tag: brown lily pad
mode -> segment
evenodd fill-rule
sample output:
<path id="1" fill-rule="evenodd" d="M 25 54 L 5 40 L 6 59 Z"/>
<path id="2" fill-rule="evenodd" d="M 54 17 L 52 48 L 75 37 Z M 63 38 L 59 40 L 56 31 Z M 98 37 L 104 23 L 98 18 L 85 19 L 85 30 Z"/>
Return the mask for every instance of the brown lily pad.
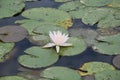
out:
<path id="1" fill-rule="evenodd" d="M 113 58 L 113 63 L 115 66 L 116 67 L 120 69 L 120 55 L 118 55 Z"/>
<path id="2" fill-rule="evenodd" d="M 23 40 L 28 34 L 27 30 L 24 28 L 19 26 L 13 25 L 8 25 L 10 26 L 5 26 L 0 28 L 0 40 L 2 40 L 4 42 L 17 42 Z"/>

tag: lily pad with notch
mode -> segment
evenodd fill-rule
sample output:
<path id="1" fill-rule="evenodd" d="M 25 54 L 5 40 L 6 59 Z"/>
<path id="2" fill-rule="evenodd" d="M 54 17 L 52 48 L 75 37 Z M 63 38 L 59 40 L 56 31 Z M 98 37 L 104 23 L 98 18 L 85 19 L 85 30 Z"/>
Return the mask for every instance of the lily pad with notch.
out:
<path id="1" fill-rule="evenodd" d="M 51 65 L 55 63 L 58 59 L 58 55 L 55 50 L 51 49 L 42 49 L 44 48 L 37 46 L 39 47 L 33 47 L 29 48 L 25 51 L 27 54 L 20 56 L 18 60 L 20 64 L 26 67 L 31 68 L 37 68 L 46 67 Z"/>
<path id="2" fill-rule="evenodd" d="M 0 0 L 0 18 L 3 18 L 10 17 L 22 11 L 22 10 L 25 6 L 24 2 L 21 0 Z"/>
<path id="3" fill-rule="evenodd" d="M 2 40 L 4 42 L 17 42 L 23 40 L 28 34 L 27 30 L 19 26 L 11 25 L 7 26 L 5 26 L 0 28 L 0 40 Z"/>
<path id="4" fill-rule="evenodd" d="M 51 80 L 82 80 L 82 79 L 78 72 L 69 68 L 63 67 L 59 67 L 55 66 L 57 67 L 51 67 L 44 70 L 40 73 L 40 76 L 47 78 L 49 78 Z"/>
<path id="5" fill-rule="evenodd" d="M 115 70 L 115 68 L 111 65 L 107 63 L 101 62 L 86 62 L 88 63 L 84 63 L 84 65 L 79 69 L 81 70 L 88 71 L 86 72 L 79 71 L 82 77 L 83 76 L 84 76 L 96 74 L 101 72 L 105 70 L 109 70 L 107 71 L 111 70 Z"/>

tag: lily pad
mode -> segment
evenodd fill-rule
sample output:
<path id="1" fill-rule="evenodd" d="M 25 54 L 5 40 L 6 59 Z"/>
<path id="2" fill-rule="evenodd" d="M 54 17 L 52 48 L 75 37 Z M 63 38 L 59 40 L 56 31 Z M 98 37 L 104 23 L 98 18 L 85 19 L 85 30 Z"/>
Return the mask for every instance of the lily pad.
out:
<path id="1" fill-rule="evenodd" d="M 25 51 L 27 54 L 25 55 L 20 56 L 19 59 L 18 58 L 20 64 L 26 67 L 33 68 L 38 68 L 45 67 L 51 65 L 57 61 L 58 59 L 58 55 L 55 50 L 51 49 L 44 49 L 41 47 L 32 47 L 30 48 Z"/>
<path id="2" fill-rule="evenodd" d="M 114 66 L 120 69 L 120 55 L 118 55 L 114 57 L 112 63 L 113 61 Z"/>
<path id="3" fill-rule="evenodd" d="M 9 51 L 11 51 L 14 46 L 14 43 L 6 43 L 0 42 L 0 62 L 4 62 L 3 61 L 7 59 L 4 57 Z"/>
<path id="4" fill-rule="evenodd" d="M 118 70 L 106 70 L 100 73 L 95 74 L 95 76 L 96 80 L 119 80 L 120 78 L 120 71 Z"/>
<path id="5" fill-rule="evenodd" d="M 45 22 L 54 23 L 58 25 L 62 26 L 66 28 L 71 27 L 73 23 L 72 22 L 71 17 L 67 12 L 53 8 L 45 8 L 41 7 L 43 8 L 35 8 L 27 10 L 22 13 L 22 16 L 31 20 L 41 21 Z"/>
<path id="6" fill-rule="evenodd" d="M 59 54 L 62 56 L 71 56 L 79 54 L 83 52 L 87 47 L 83 39 L 82 38 L 70 37 L 68 41 L 67 42 L 72 44 L 72 46 L 68 47 L 61 47 Z"/>
<path id="7" fill-rule="evenodd" d="M 53 0 L 56 2 L 66 2 L 71 1 L 73 0 Z"/>
<path id="8" fill-rule="evenodd" d="M 21 0 L 0 0 L 0 18 L 10 17 L 22 11 L 22 10 L 25 6 L 24 2 Z"/>
<path id="9" fill-rule="evenodd" d="M 88 72 L 84 73 L 86 72 L 81 72 L 80 70 L 80 74 L 83 76 L 95 74 L 99 73 L 105 70 L 109 70 L 107 71 L 111 70 L 114 70 L 114 67 L 111 65 L 107 63 L 101 62 L 87 62 L 89 63 L 85 63 L 80 69 Z"/>
<path id="10" fill-rule="evenodd" d="M 87 6 L 104 6 L 110 3 L 112 0 L 81 0 L 79 1 Z"/>
<path id="11" fill-rule="evenodd" d="M 36 27 L 33 31 L 35 33 L 39 34 L 48 35 L 50 31 L 58 31 L 58 30 L 64 33 L 68 33 L 66 29 L 62 27 L 57 26 L 48 24 L 42 24 L 44 25 L 40 25 L 40 27 Z"/>
<path id="12" fill-rule="evenodd" d="M 22 78 L 24 77 L 14 76 L 7 76 L 3 77 L 0 77 L 0 80 L 26 80 L 28 79 Z"/>
<path id="13" fill-rule="evenodd" d="M 86 12 L 82 18 L 82 21 L 86 24 L 93 25 L 98 22 L 104 18 L 108 15 L 108 9 L 104 8 L 88 8 L 87 12 Z"/>
<path id="14" fill-rule="evenodd" d="M 50 41 L 49 37 L 45 35 L 35 35 L 33 36 L 29 36 L 28 38 L 30 42 L 36 45 L 41 45 L 42 46 L 46 44 Z"/>
<path id="15" fill-rule="evenodd" d="M 95 43 L 94 44 L 93 48 L 94 50 L 103 54 L 113 55 L 116 54 L 120 54 L 120 48 L 119 50 L 120 46 L 120 34 L 115 34 L 117 35 L 106 36 L 102 36 L 97 38 L 98 41 Z"/>
<path id="16" fill-rule="evenodd" d="M 11 26 L 5 26 L 0 28 L 0 40 L 4 41 L 5 42 L 17 42 L 23 40 L 28 34 L 27 30 L 19 26 L 9 25 Z"/>
<path id="17" fill-rule="evenodd" d="M 48 68 L 41 72 L 40 75 L 41 76 L 48 78 L 50 78 L 50 80 L 82 80 L 78 72 L 74 70 L 64 67 L 52 67 Z"/>

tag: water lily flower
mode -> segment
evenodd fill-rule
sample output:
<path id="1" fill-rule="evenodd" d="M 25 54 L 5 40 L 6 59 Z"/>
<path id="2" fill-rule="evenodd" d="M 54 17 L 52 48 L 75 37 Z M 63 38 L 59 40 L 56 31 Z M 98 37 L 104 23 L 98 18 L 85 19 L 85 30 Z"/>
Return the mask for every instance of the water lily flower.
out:
<path id="1" fill-rule="evenodd" d="M 60 50 L 60 46 L 72 46 L 72 44 L 70 43 L 66 43 L 68 39 L 69 39 L 68 34 L 61 34 L 63 33 L 59 31 L 55 31 L 51 32 L 50 30 L 49 35 L 49 36 L 51 40 L 52 41 L 44 46 L 43 47 L 43 48 L 54 47 L 55 45 L 56 49 L 56 51 L 58 54 Z"/>

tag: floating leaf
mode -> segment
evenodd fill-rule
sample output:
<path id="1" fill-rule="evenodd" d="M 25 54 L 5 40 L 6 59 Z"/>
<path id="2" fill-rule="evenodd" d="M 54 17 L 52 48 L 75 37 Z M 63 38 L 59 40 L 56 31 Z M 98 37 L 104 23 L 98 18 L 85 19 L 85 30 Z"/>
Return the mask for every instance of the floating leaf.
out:
<path id="1" fill-rule="evenodd" d="M 106 36 L 102 36 L 97 38 L 98 41 L 95 43 L 94 44 L 93 48 L 94 50 L 103 54 L 113 55 L 116 54 L 120 54 L 120 48 L 119 50 L 120 46 L 120 34 L 115 34 L 117 35 Z"/>
<path id="2" fill-rule="evenodd" d="M 53 0 L 56 2 L 66 2 L 71 1 L 73 0 Z"/>
<path id="3" fill-rule="evenodd" d="M 108 14 L 108 10 L 105 8 L 87 8 L 89 9 L 85 11 L 87 11 L 82 18 L 82 21 L 86 24 L 93 25 L 98 22 L 102 19 L 106 17 Z"/>
<path id="4" fill-rule="evenodd" d="M 33 36 L 29 36 L 29 38 L 28 38 L 31 43 L 38 45 L 42 45 L 42 46 L 46 44 L 50 41 L 49 37 L 44 35 L 37 35 Z"/>
<path id="5" fill-rule="evenodd" d="M 21 0 L 0 0 L 0 18 L 10 17 L 20 12 L 21 12 L 21 11 L 25 6 L 24 2 Z"/>
<path id="6" fill-rule="evenodd" d="M 120 69 L 120 55 L 118 55 L 113 58 L 113 63 L 115 66 L 116 67 Z"/>
<path id="7" fill-rule="evenodd" d="M 14 47 L 14 43 L 6 43 L 0 42 L 0 62 L 2 62 L 7 58 L 3 57 L 10 51 L 12 51 L 10 50 Z"/>
<path id="8" fill-rule="evenodd" d="M 83 39 L 82 38 L 70 37 L 68 41 L 67 42 L 72 44 L 74 46 L 66 47 L 61 47 L 59 54 L 63 56 L 71 56 L 79 54 L 83 52 L 86 48 L 87 47 Z"/>
<path id="9" fill-rule="evenodd" d="M 120 7 L 120 0 L 111 0 L 113 1 L 109 4 L 107 5 L 110 7 Z"/>
<path id="10" fill-rule="evenodd" d="M 40 27 L 36 27 L 33 31 L 35 33 L 39 34 L 48 35 L 50 31 L 58 31 L 58 30 L 64 33 L 68 33 L 66 29 L 62 27 L 60 27 L 53 25 L 47 24 L 43 24 L 45 25 L 40 25 Z"/>
<path id="11" fill-rule="evenodd" d="M 112 0 L 81 0 L 79 1 L 87 6 L 104 6 L 110 3 Z"/>
<path id="12" fill-rule="evenodd" d="M 72 26 L 72 22 L 71 17 L 67 12 L 60 10 L 58 10 L 54 8 L 35 8 L 27 10 L 22 13 L 22 16 L 29 19 L 38 21 L 49 22 L 50 23 L 51 22 L 64 27 L 67 28 Z"/>
<path id="13" fill-rule="evenodd" d="M 32 68 L 36 68 L 45 67 L 50 65 L 54 63 L 58 60 L 58 55 L 55 50 L 51 49 L 44 49 L 40 47 L 32 47 L 30 48 L 25 51 L 27 54 L 28 55 L 23 55 L 18 58 L 20 59 L 18 59 L 20 64 L 27 67 Z"/>
<path id="14" fill-rule="evenodd" d="M 115 19 L 114 15 L 112 14 L 108 14 L 108 16 L 100 21 L 99 20 L 98 27 L 101 28 L 112 28 L 120 26 L 120 20 Z"/>
<path id="15" fill-rule="evenodd" d="M 102 71 L 106 70 L 110 71 L 108 70 L 114 70 L 114 67 L 111 65 L 106 63 L 100 62 L 87 62 L 89 63 L 85 63 L 80 69 L 88 72 L 84 73 L 86 72 L 81 72 L 79 73 L 83 76 L 90 75 L 102 72 Z"/>
<path id="16" fill-rule="evenodd" d="M 27 30 L 19 26 L 16 26 L 12 25 L 10 26 L 5 26 L 0 28 L 0 40 L 4 41 L 5 42 L 16 42 L 20 41 L 26 37 L 28 33 Z"/>
<path id="17" fill-rule="evenodd" d="M 40 75 L 46 78 L 49 78 L 51 80 L 82 80 L 78 72 L 74 70 L 64 67 L 51 67 L 47 69 L 46 68 L 43 72 L 42 71 Z"/>
<path id="18" fill-rule="evenodd" d="M 105 70 L 105 71 L 95 74 L 95 76 L 96 80 L 119 80 L 120 78 L 120 71 L 118 70 Z"/>
<path id="19" fill-rule="evenodd" d="M 28 79 L 22 78 L 24 77 L 14 76 L 7 76 L 3 77 L 0 77 L 0 80 L 26 80 Z"/>

